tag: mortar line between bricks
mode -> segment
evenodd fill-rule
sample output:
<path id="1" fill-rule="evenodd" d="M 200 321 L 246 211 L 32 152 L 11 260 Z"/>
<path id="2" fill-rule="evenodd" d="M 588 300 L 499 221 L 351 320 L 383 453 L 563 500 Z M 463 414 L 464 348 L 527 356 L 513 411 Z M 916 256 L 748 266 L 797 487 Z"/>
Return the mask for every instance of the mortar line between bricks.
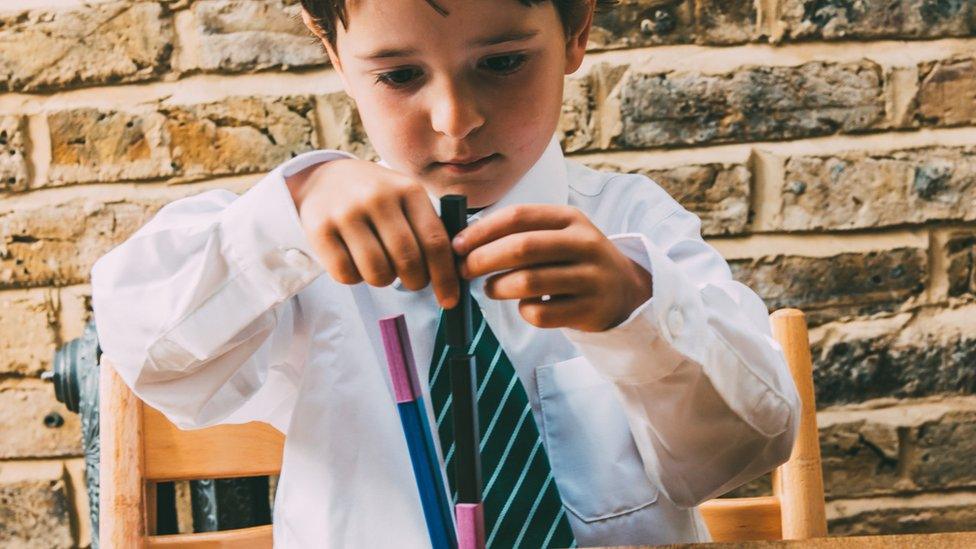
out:
<path id="1" fill-rule="evenodd" d="M 726 260 L 747 259 L 780 255 L 792 255 L 806 257 L 830 257 L 844 253 L 864 253 L 905 248 L 927 249 L 928 245 L 927 231 L 925 229 L 887 230 L 876 229 L 865 233 L 810 233 L 798 238 L 796 233 L 769 234 L 765 233 L 731 237 L 707 237 L 705 240 L 719 251 Z"/>
<path id="2" fill-rule="evenodd" d="M 567 153 L 567 158 L 579 161 L 599 161 L 605 158 L 653 169 L 663 169 L 692 164 L 723 163 L 744 163 L 753 150 L 784 156 L 830 156 L 853 152 L 886 152 L 895 150 L 934 147 L 957 147 L 972 146 L 976 141 L 976 126 L 919 128 L 912 131 L 897 130 L 851 135 L 829 135 L 788 140 L 704 144 L 700 146 L 673 148 L 637 148 L 582 151 Z"/>
<path id="3" fill-rule="evenodd" d="M 36 10 L 48 10 L 72 8 L 86 8 L 85 0 L 20 0 L 20 5 L 16 8 L 15 12 Z"/>
<path id="4" fill-rule="evenodd" d="M 838 507 L 854 507 L 849 514 L 839 515 L 841 517 L 868 511 L 875 511 L 887 509 L 895 509 L 908 506 L 923 509 L 929 508 L 935 504 L 942 503 L 946 506 L 976 505 L 976 486 L 955 488 L 943 488 L 940 492 L 926 491 L 906 494 L 901 496 L 887 495 L 866 496 L 858 498 L 830 499 L 826 502 L 828 515 L 828 519 L 839 517 L 835 514 L 832 518 L 831 513 L 839 513 Z"/>
<path id="5" fill-rule="evenodd" d="M 707 74 L 719 74 L 747 66 L 793 66 L 815 61 L 838 62 L 850 62 L 866 59 L 872 60 L 883 66 L 909 66 L 962 54 L 973 54 L 976 50 L 976 37 L 942 38 L 930 40 L 893 40 L 817 42 L 801 42 L 778 44 L 753 43 L 728 46 L 714 46 L 686 44 L 615 50 L 592 51 L 587 53 L 580 68 L 581 73 L 602 62 L 613 64 L 630 64 L 648 72 L 697 71 Z"/>
<path id="6" fill-rule="evenodd" d="M 120 110 L 149 106 L 157 102 L 169 104 L 189 104 L 218 102 L 230 97 L 259 96 L 323 95 L 342 91 L 341 79 L 330 66 L 284 72 L 268 70 L 254 73 L 236 74 L 204 73 L 170 81 L 148 81 L 95 86 L 72 89 L 48 94 L 40 93 L 36 94 L 12 92 L 0 94 L 0 113 L 29 114 L 86 107 Z"/>

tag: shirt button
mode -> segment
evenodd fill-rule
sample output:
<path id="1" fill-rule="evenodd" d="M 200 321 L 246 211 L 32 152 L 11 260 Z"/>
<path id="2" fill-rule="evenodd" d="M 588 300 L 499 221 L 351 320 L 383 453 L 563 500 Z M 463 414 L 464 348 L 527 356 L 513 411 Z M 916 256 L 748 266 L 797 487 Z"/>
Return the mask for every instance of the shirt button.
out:
<path id="1" fill-rule="evenodd" d="M 311 258 L 304 252 L 296 248 L 290 248 L 286 250 L 284 257 L 286 263 L 298 269 L 306 269 L 310 267 L 311 263 Z"/>
<path id="2" fill-rule="evenodd" d="M 667 316 L 667 327 L 672 339 L 676 339 L 683 328 L 684 319 L 683 315 L 677 306 L 672 307 Z"/>
<path id="3" fill-rule="evenodd" d="M 401 277 L 396 277 L 393 282 L 392 285 L 394 289 L 401 291 L 406 291 L 406 290 L 400 278 Z"/>

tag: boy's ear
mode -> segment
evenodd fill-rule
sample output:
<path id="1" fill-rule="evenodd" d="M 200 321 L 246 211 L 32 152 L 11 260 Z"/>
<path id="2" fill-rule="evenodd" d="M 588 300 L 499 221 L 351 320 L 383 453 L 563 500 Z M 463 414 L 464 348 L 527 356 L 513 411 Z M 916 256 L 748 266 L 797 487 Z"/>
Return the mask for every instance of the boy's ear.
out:
<path id="1" fill-rule="evenodd" d="M 585 54 L 590 30 L 592 25 L 596 2 L 596 0 L 587 0 L 586 14 L 580 22 L 577 28 L 571 32 L 567 39 L 566 48 L 566 61 L 565 74 L 570 74 L 574 72 L 581 66 L 583 58 Z"/>

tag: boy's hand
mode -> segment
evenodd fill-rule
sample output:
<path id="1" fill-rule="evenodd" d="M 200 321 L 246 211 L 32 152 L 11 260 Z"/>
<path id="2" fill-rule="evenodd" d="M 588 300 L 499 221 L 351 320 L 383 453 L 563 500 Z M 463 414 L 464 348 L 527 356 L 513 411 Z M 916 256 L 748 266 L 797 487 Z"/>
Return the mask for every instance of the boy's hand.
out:
<path id="1" fill-rule="evenodd" d="M 373 286 L 388 286 L 398 275 L 406 289 L 420 290 L 433 281 L 433 289 L 441 306 L 449 309 L 458 302 L 459 283 L 448 235 L 424 188 L 409 176 L 368 161 L 353 159 L 340 159 L 311 166 L 286 180 L 306 234 L 328 273 L 339 283 L 352 284 L 364 281 Z"/>
<path id="2" fill-rule="evenodd" d="M 571 206 L 520 204 L 506 207 L 470 225 L 456 236 L 452 246 L 459 255 L 466 255 L 461 264 L 461 275 L 468 279 L 497 271 L 507 270 L 485 280 L 485 295 L 495 299 L 519 299 L 519 313 L 531 324 L 544 328 L 567 327 L 590 332 L 607 330 L 623 322 L 635 308 L 651 297 L 651 274 L 623 254 L 580 210 Z M 540 298 L 544 295 L 552 296 L 546 302 Z"/>

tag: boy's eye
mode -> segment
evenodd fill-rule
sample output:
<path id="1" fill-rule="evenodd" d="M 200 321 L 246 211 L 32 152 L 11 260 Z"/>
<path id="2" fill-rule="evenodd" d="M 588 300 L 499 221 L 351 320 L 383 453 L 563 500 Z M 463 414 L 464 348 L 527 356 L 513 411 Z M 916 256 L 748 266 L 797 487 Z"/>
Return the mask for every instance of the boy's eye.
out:
<path id="1" fill-rule="evenodd" d="M 419 71 L 412 68 L 405 68 L 379 74 L 376 78 L 377 82 L 386 84 L 395 87 L 402 87 L 411 82 Z"/>
<path id="2" fill-rule="evenodd" d="M 484 61 L 486 67 L 495 72 L 503 74 L 513 72 L 522 66 L 526 59 L 526 54 L 511 54 L 493 57 L 489 58 Z"/>
<path id="3" fill-rule="evenodd" d="M 523 53 L 517 53 L 491 57 L 484 60 L 479 66 L 485 68 L 494 73 L 503 75 L 512 73 L 520 69 L 526 61 L 528 56 Z M 414 68 L 402 68 L 378 74 L 376 78 L 376 82 L 395 88 L 403 88 L 410 84 L 422 75 L 421 70 Z"/>

